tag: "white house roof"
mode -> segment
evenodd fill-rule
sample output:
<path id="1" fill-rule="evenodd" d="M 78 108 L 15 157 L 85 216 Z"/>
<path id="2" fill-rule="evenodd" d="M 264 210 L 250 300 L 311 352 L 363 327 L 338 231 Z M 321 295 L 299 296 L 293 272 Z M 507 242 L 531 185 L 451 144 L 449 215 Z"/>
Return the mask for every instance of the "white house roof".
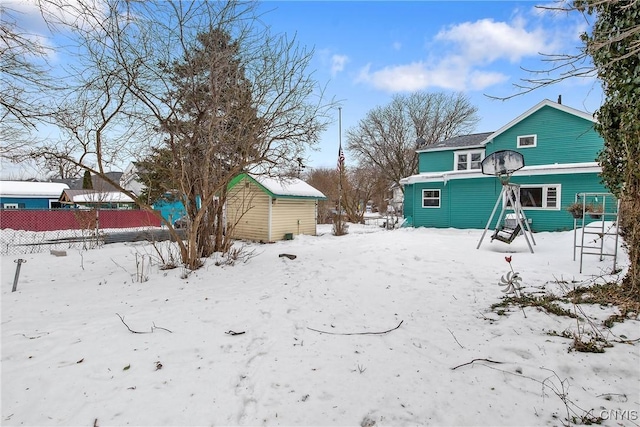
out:
<path id="1" fill-rule="evenodd" d="M 574 163 L 545 165 L 527 166 L 513 173 L 513 176 L 529 176 L 538 175 L 561 174 L 594 173 L 601 173 L 601 168 L 597 162 L 586 162 L 584 163 Z M 422 173 L 403 178 L 400 183 L 404 185 L 425 182 L 446 182 L 453 179 L 466 179 L 484 177 L 490 178 L 492 176 L 483 174 L 479 170 L 464 170 L 462 171 L 450 171 Z"/>
<path id="2" fill-rule="evenodd" d="M 38 198 L 59 198 L 62 193 L 65 189 L 69 189 L 68 185 L 63 183 L 43 182 L 19 181 L 0 181 L 0 195 L 4 197 Z"/>
<path id="3" fill-rule="evenodd" d="M 125 194 L 120 192 L 88 192 L 83 194 L 76 194 L 72 196 L 73 202 L 76 203 L 133 203 L 135 201 Z"/>
<path id="4" fill-rule="evenodd" d="M 277 196 L 290 196 L 316 198 L 327 198 L 324 194 L 310 185 L 298 178 L 276 178 L 258 175 L 256 176 L 252 175 L 253 178 L 267 190 Z"/>

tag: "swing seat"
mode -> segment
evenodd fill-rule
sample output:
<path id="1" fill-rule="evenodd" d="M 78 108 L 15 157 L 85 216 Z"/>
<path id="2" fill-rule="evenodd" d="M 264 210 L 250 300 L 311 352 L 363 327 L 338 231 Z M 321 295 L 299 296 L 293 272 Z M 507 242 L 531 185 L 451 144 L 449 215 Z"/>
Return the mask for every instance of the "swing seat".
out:
<path id="1" fill-rule="evenodd" d="M 491 238 L 491 242 L 495 239 L 508 244 L 512 243 L 515 238 L 520 234 L 522 230 L 520 224 L 516 224 L 515 228 L 506 227 L 504 226 L 498 229 L 497 228 Z"/>

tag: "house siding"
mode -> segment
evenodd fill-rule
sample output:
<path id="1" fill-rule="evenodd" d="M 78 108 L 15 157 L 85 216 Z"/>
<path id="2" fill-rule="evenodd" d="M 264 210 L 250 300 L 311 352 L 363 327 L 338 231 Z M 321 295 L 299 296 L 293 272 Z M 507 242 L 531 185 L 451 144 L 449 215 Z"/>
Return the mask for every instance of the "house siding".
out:
<path id="1" fill-rule="evenodd" d="M 502 150 L 510 150 L 517 151 L 523 154 L 526 166 L 543 165 L 553 163 L 570 163 L 591 162 L 595 161 L 603 145 L 603 140 L 594 130 L 592 122 L 546 105 L 530 116 L 525 118 L 499 135 L 485 146 L 485 155 Z M 419 154 L 418 173 L 454 171 L 455 152 L 468 149 L 457 147 L 449 150 L 437 151 L 429 151 Z M 537 135 L 537 141 L 536 146 L 531 148 L 517 148 L 517 137 L 525 135 Z"/>
<path id="2" fill-rule="evenodd" d="M 407 202 L 407 212 L 412 218 L 413 225 L 440 228 L 484 228 L 489 217 L 501 188 L 499 181 L 492 177 L 481 178 L 452 180 L 447 182 L 435 182 L 419 183 L 408 186 L 405 196 L 410 192 L 412 197 L 411 208 Z M 422 193 L 423 189 L 439 189 L 441 193 L 441 203 L 440 208 L 422 208 Z"/>
<path id="3" fill-rule="evenodd" d="M 456 228 L 484 228 L 490 216 L 491 212 L 502 189 L 500 182 L 495 177 L 482 177 L 474 179 L 463 179 L 450 181 L 447 185 L 451 200 L 449 215 L 450 221 L 450 226 Z"/>
<path id="4" fill-rule="evenodd" d="M 448 189 L 442 182 L 432 182 L 415 185 L 413 190 L 414 210 L 413 218 L 415 223 L 429 227 L 442 228 L 450 227 L 449 208 L 450 198 L 448 193 Z M 440 208 L 422 208 L 422 191 L 425 190 L 440 190 Z"/>
<path id="5" fill-rule="evenodd" d="M 454 163 L 454 154 L 455 150 L 436 151 L 425 153 L 420 153 L 419 158 L 418 173 L 431 172 L 438 172 L 451 171 Z"/>
<path id="6" fill-rule="evenodd" d="M 445 182 L 431 182 L 408 185 L 405 195 L 410 194 L 411 198 L 406 198 L 405 216 L 410 216 L 414 226 L 422 226 L 438 228 L 482 229 L 485 227 L 502 189 L 500 181 L 492 176 L 468 179 L 458 179 Z M 538 209 L 524 208 L 525 215 L 531 222 L 531 229 L 535 232 L 569 230 L 573 228 L 573 217 L 564 209 L 575 201 L 576 194 L 583 192 L 607 192 L 597 174 L 583 173 L 585 174 L 561 174 L 524 176 L 513 176 L 510 183 L 525 185 L 536 185 L 557 184 L 561 186 L 558 203 L 560 207 L 556 209 Z M 441 189 L 441 208 L 421 208 L 422 189 Z M 502 202 L 500 202 L 490 228 L 495 228 L 498 217 L 502 207 Z"/>
<path id="7" fill-rule="evenodd" d="M 178 200 L 170 202 L 162 199 L 159 199 L 152 205 L 155 210 L 160 212 L 161 216 L 171 223 L 186 215 L 186 210 L 182 202 Z"/>
<path id="8" fill-rule="evenodd" d="M 228 195 L 227 202 L 227 225 L 232 229 L 231 236 L 237 239 L 245 239 L 259 241 L 270 241 L 269 231 L 270 201 L 272 199 L 253 183 L 246 180 L 244 180 L 231 189 Z"/>
<path id="9" fill-rule="evenodd" d="M 15 197 L 0 197 L 0 208 L 4 208 L 5 204 L 16 204 L 20 206 L 23 206 L 22 209 L 50 209 L 50 203 L 57 203 L 59 199 L 55 198 L 37 198 Z"/>
<path id="10" fill-rule="evenodd" d="M 584 119 L 548 106 L 547 105 L 505 131 L 486 145 L 486 155 L 499 150 L 511 150 L 520 152 L 525 157 L 525 165 L 529 166 L 559 163 L 575 163 L 596 161 L 598 153 L 603 148 L 603 140 L 594 130 L 593 123 Z M 531 135 L 537 135 L 537 142 L 535 147 L 527 148 L 517 148 L 517 136 Z"/>
<path id="11" fill-rule="evenodd" d="M 572 229 L 574 225 L 572 216 L 566 211 L 566 207 L 574 202 L 577 193 L 607 193 L 594 166 L 590 171 L 562 167 L 557 169 L 549 168 L 543 174 L 538 166 L 578 164 L 593 164 L 605 144 L 594 128 L 594 123 L 587 114 L 545 100 L 524 115 L 511 122 L 495 134 L 494 138 L 485 144 L 485 156 L 500 150 L 511 150 L 522 153 L 526 167 L 534 167 L 531 171 L 522 170 L 511 176 L 511 182 L 523 185 L 560 185 L 560 192 L 557 196 L 558 205 L 555 209 L 523 208 L 533 231 L 551 231 Z M 455 170 L 454 156 L 459 147 L 444 150 L 419 152 L 419 173 L 435 172 L 434 176 L 424 178 L 427 182 L 420 182 L 420 178 L 405 186 L 405 216 L 408 220 L 406 224 L 414 226 L 468 228 L 485 228 L 502 188 L 500 182 L 494 177 L 473 172 L 468 176 L 462 176 L 458 173 L 450 176 L 438 178 L 438 173 Z M 422 189 L 438 189 L 442 192 L 440 209 L 422 208 Z M 517 147 L 518 136 L 536 135 L 536 144 L 532 147 Z M 491 228 L 495 228 L 495 222 L 502 207 L 500 202 Z"/>
<path id="12" fill-rule="evenodd" d="M 531 227 L 532 231 L 560 231 L 573 229 L 573 219 L 569 212 L 565 209 L 575 201 L 576 194 L 583 192 L 607 193 L 607 191 L 602 183 L 599 174 L 563 174 L 539 176 L 517 176 L 512 178 L 511 182 L 519 184 L 561 184 L 561 191 L 558 202 L 561 208 L 554 210 L 547 210 L 524 208 L 525 214 L 531 221 Z"/>
<path id="13" fill-rule="evenodd" d="M 315 200 L 301 200 L 295 199 L 277 198 L 272 206 L 272 231 L 271 240 L 275 241 L 284 239 L 285 234 L 290 233 L 294 235 L 304 234 L 311 235 L 316 235 Z"/>

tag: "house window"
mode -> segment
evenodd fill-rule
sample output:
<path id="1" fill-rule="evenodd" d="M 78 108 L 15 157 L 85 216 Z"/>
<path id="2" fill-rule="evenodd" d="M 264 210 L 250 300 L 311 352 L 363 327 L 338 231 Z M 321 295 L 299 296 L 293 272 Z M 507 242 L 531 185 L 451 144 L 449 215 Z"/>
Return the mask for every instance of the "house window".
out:
<path id="1" fill-rule="evenodd" d="M 522 136 L 518 136 L 517 141 L 517 148 L 525 148 L 536 147 L 537 143 L 537 135 L 526 135 Z"/>
<path id="2" fill-rule="evenodd" d="M 423 189 L 422 192 L 422 208 L 440 208 L 440 190 L 434 189 Z"/>
<path id="3" fill-rule="evenodd" d="M 481 169 L 481 162 L 483 158 L 483 150 L 478 150 L 476 151 L 460 151 L 455 153 L 455 170 L 477 170 Z"/>
<path id="4" fill-rule="evenodd" d="M 520 186 L 520 202 L 523 209 L 535 209 L 558 210 L 560 206 L 560 184 L 557 184 L 536 186 L 534 185 L 524 185 Z M 508 208 L 512 206 L 509 200 L 505 196 L 505 202 Z"/>

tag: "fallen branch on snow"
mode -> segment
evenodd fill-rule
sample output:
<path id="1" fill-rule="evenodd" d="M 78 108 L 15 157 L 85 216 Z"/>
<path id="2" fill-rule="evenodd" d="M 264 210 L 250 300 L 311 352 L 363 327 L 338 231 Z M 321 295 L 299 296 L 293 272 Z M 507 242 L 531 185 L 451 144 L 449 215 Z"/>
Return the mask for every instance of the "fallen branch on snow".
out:
<path id="1" fill-rule="evenodd" d="M 319 330 L 311 328 L 308 327 L 307 329 L 320 333 L 335 335 L 378 335 L 385 334 L 392 331 L 397 329 L 402 325 L 403 321 L 403 319 L 397 326 L 391 329 L 385 331 L 377 332 L 363 332 L 345 333 L 341 333 L 326 331 Z"/>
<path id="2" fill-rule="evenodd" d="M 152 333 L 157 329 L 161 329 L 166 331 L 170 333 L 172 333 L 172 331 L 162 327 L 157 327 L 154 322 L 153 325 L 151 329 L 151 331 L 135 331 L 133 330 L 128 326 L 124 320 L 123 316 L 122 316 L 117 313 L 115 314 L 119 317 L 122 322 L 131 333 L 138 334 L 143 334 Z"/>
<path id="3" fill-rule="evenodd" d="M 477 361 L 484 361 L 496 364 L 502 364 L 503 362 L 494 361 L 489 359 L 481 358 L 476 358 L 469 362 L 451 368 L 451 370 L 454 370 L 461 367 L 472 364 Z"/>

